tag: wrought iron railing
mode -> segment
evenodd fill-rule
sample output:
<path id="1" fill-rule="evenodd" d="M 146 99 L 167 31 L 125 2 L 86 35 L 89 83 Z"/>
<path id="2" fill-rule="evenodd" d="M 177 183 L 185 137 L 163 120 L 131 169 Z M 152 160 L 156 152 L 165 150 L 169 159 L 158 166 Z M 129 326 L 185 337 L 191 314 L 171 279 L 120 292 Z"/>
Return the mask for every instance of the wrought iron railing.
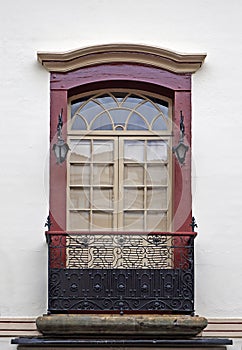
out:
<path id="1" fill-rule="evenodd" d="M 85 233 L 51 232 L 46 232 L 49 252 L 48 303 L 49 313 L 78 312 L 152 312 L 194 314 L 194 232 L 176 233 L 135 233 L 93 232 Z"/>

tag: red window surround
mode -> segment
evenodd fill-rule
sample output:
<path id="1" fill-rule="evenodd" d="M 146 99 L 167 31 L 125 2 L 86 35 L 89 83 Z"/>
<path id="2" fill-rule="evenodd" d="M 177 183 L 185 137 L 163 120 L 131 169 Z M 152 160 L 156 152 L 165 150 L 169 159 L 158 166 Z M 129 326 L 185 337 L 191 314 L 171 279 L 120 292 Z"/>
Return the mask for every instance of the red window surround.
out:
<path id="1" fill-rule="evenodd" d="M 71 53 L 57 54 L 39 53 L 38 57 L 42 64 L 51 72 L 50 85 L 50 144 L 50 216 L 52 224 L 51 231 L 66 231 L 66 162 L 61 165 L 56 164 L 52 145 L 56 142 L 57 134 L 58 115 L 63 107 L 63 137 L 66 138 L 66 130 L 68 98 L 79 93 L 101 89 L 116 88 L 138 89 L 149 92 L 154 92 L 171 98 L 173 102 L 173 146 L 177 145 L 180 137 L 180 111 L 184 112 L 185 142 L 190 148 L 186 156 L 185 164 L 181 167 L 173 153 L 173 231 L 192 231 L 190 226 L 192 214 L 191 187 L 191 76 L 201 65 L 206 55 L 182 55 L 167 51 L 143 46 L 117 45 L 107 45 L 103 47 L 97 47 L 76 51 Z M 193 62 L 197 61 L 195 69 Z"/>

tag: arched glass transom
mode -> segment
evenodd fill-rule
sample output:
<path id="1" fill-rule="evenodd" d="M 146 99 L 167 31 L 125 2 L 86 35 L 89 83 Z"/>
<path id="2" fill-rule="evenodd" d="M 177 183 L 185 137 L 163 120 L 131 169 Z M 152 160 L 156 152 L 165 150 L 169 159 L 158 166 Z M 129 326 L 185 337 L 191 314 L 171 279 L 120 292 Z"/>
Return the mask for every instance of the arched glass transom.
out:
<path id="1" fill-rule="evenodd" d="M 94 95 L 73 100 L 71 103 L 71 121 L 70 130 L 77 131 L 144 131 L 167 132 L 170 128 L 170 116 L 171 112 L 170 110 L 169 101 L 148 96 L 141 94 L 129 92 L 117 92 L 99 93 Z"/>

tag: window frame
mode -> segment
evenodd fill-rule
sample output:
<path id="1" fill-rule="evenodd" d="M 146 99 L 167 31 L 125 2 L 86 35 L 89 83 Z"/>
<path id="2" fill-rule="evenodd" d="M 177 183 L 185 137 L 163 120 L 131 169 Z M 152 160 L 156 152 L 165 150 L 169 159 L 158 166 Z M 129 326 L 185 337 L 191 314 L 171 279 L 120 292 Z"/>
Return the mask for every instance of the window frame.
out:
<path id="1" fill-rule="evenodd" d="M 179 74 L 175 73 L 159 68 L 131 63 L 119 64 L 106 63 L 95 66 L 89 66 L 65 73 L 51 73 L 50 82 L 50 141 L 52 146 L 56 141 L 56 127 L 58 123 L 58 116 L 63 107 L 63 138 L 67 139 L 67 121 L 68 99 L 75 95 L 101 89 L 121 88 L 136 89 L 165 96 L 173 100 L 173 114 L 172 118 L 173 124 L 173 134 L 172 143 L 174 147 L 179 142 L 180 132 L 180 111 L 182 110 L 184 117 L 184 122 L 186 133 L 185 141 L 189 147 L 185 164 L 181 166 L 173 154 L 173 194 L 173 231 L 190 231 L 190 226 L 192 214 L 191 211 L 191 107 L 191 73 Z M 57 165 L 51 149 L 50 156 L 50 216 L 52 223 L 51 230 L 56 231 L 66 229 L 66 162 L 62 165 Z"/>
<path id="2" fill-rule="evenodd" d="M 67 140 L 70 147 L 72 148 L 69 144 L 71 140 L 112 140 L 116 146 L 117 141 L 119 145 L 121 145 L 120 140 L 131 140 L 164 140 L 167 142 L 169 151 L 168 154 L 168 164 L 167 205 L 167 210 L 162 210 L 165 214 L 166 228 L 162 229 L 166 231 L 172 231 L 171 221 L 172 203 L 172 188 L 171 184 L 172 174 L 172 159 L 171 155 L 172 149 L 171 145 L 172 129 L 172 102 L 171 98 L 152 93 L 147 94 L 147 92 L 138 90 L 114 88 L 116 89 L 102 90 L 98 90 L 72 96 L 68 100 Z M 115 96 L 116 93 L 122 93 L 126 95 L 137 96 L 137 97 L 145 100 L 154 99 L 164 101 L 168 106 L 168 116 L 167 129 L 155 130 L 149 124 L 149 130 L 93 130 L 89 129 L 81 130 L 72 129 L 72 125 L 73 121 L 71 112 L 71 108 L 73 101 L 85 100 L 85 98 L 89 101 L 103 95 Z M 67 209 L 66 213 L 67 223 L 67 230 L 71 232 L 78 230 L 81 231 L 89 230 L 86 226 L 86 220 L 83 221 L 83 227 L 71 228 L 71 212 L 75 213 L 79 212 L 84 214 L 85 212 L 92 222 L 92 217 L 97 210 L 90 204 L 87 210 L 71 208 L 71 202 L 70 195 L 71 191 L 70 176 L 70 171 L 71 163 L 70 156 L 71 152 L 69 152 L 69 156 L 67 158 Z M 116 208 L 116 203 L 112 210 L 112 219 L 116 219 L 113 222 L 113 228 L 106 228 L 106 230 L 122 231 L 127 229 L 120 224 L 124 221 L 124 214 L 121 219 L 121 213 L 124 209 Z M 145 216 L 143 225 L 147 226 L 147 214 L 153 210 L 146 209 L 146 201 L 144 196 L 144 209 Z M 117 200 L 117 194 L 121 189 L 122 194 L 124 190 L 122 187 L 118 190 L 113 188 L 114 202 L 120 203 L 118 198 Z M 82 185 L 82 191 L 89 186 Z M 123 174 L 119 172 L 118 177 L 122 178 Z M 116 160 L 114 164 L 115 169 L 117 164 Z M 135 230 L 141 231 L 137 226 Z M 144 231 L 149 230 L 146 226 Z M 150 103 L 156 103 L 156 100 Z M 115 187 L 119 184 L 116 182 Z M 100 229 L 101 230 L 105 230 L 104 228 Z M 159 211 L 158 209 L 153 211 Z"/>

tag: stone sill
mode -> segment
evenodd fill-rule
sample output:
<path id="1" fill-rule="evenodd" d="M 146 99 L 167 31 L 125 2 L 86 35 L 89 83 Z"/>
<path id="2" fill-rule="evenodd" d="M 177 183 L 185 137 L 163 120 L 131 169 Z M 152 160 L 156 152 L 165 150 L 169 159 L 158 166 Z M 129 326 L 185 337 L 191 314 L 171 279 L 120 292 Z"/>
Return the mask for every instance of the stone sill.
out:
<path id="1" fill-rule="evenodd" d="M 190 337 L 195 336 L 201 332 L 207 325 L 207 319 L 203 317 L 184 315 L 170 315 L 148 314 L 128 314 L 124 315 L 114 314 L 53 314 L 38 317 L 36 321 L 37 328 L 39 332 L 46 336 L 64 336 L 68 335 L 93 337 L 98 336 L 98 337 L 118 335 L 119 336 L 154 337 L 158 338 L 161 337 L 177 336 Z"/>

